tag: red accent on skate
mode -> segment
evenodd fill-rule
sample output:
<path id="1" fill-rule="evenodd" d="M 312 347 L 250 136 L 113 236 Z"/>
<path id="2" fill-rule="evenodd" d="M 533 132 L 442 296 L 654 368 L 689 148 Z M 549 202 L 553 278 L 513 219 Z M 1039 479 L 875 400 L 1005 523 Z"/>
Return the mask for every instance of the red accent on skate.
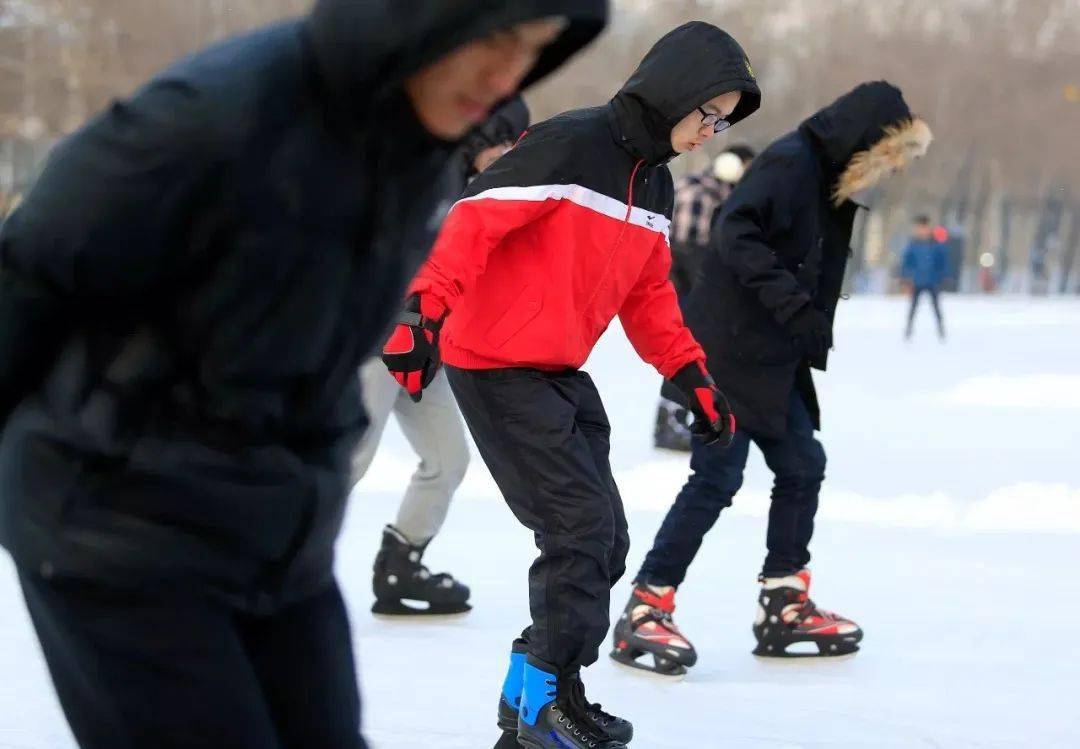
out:
<path id="1" fill-rule="evenodd" d="M 799 627 L 808 634 L 827 635 L 834 635 L 839 634 L 839 628 L 837 624 L 832 623 L 827 625 L 815 628 L 805 627 Z"/>
<path id="2" fill-rule="evenodd" d="M 666 627 L 654 621 L 648 621 L 637 627 L 634 632 L 635 636 L 643 640 L 658 643 L 665 647 L 672 647 L 682 649 L 690 649 L 690 644 L 675 627 Z"/>
<path id="3" fill-rule="evenodd" d="M 412 371 L 407 373 L 407 379 L 406 390 L 411 394 L 416 394 L 422 390 L 422 379 L 421 372 L 417 371 Z"/>
<path id="4" fill-rule="evenodd" d="M 673 613 L 675 609 L 675 589 L 673 588 L 662 596 L 656 594 L 644 587 L 636 587 L 633 592 L 636 597 L 644 604 L 661 610 L 668 613 Z"/>

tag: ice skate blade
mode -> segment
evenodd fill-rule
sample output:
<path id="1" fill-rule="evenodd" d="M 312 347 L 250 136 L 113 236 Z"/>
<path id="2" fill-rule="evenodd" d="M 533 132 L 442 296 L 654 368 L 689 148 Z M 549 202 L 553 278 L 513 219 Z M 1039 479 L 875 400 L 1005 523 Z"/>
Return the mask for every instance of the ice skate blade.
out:
<path id="1" fill-rule="evenodd" d="M 454 606 L 442 606 L 434 605 L 424 608 L 411 606 L 401 601 L 376 600 L 371 609 L 372 613 L 378 618 L 401 620 L 409 619 L 418 621 L 425 620 L 431 621 L 461 618 L 471 611 L 472 607 L 467 603 Z"/>
<path id="2" fill-rule="evenodd" d="M 639 663 L 634 659 L 621 657 L 612 652 L 609 657 L 617 666 L 644 677 L 667 683 L 675 683 L 684 680 L 688 672 L 687 668 L 679 664 L 672 664 L 671 670 L 662 670 Z"/>
<path id="3" fill-rule="evenodd" d="M 852 659 L 859 651 L 859 646 L 849 646 L 832 651 L 820 648 L 818 652 L 788 652 L 784 650 L 767 650 L 760 645 L 751 652 L 755 657 L 763 661 L 780 662 L 798 660 L 839 661 Z"/>
<path id="4" fill-rule="evenodd" d="M 516 732 L 512 733 L 508 732 L 503 732 L 493 749 L 520 749 L 521 745 L 518 741 Z"/>

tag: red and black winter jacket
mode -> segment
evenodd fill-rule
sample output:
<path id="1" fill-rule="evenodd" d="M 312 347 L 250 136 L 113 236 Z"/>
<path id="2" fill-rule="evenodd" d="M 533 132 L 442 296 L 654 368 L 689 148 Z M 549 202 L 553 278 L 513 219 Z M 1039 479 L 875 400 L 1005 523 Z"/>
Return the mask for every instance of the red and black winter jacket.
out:
<path id="1" fill-rule="evenodd" d="M 760 98 L 744 54 L 730 36 L 708 24 L 694 22 L 672 32 L 654 47 L 630 81 L 607 106 L 570 111 L 532 127 L 511 151 L 478 177 L 450 213 L 429 259 L 411 285 L 425 317 L 446 319 L 440 342 L 442 361 L 463 369 L 480 369 L 525 366 L 549 371 L 580 367 L 616 314 L 638 353 L 668 378 L 688 364 L 705 359 L 703 351 L 684 324 L 669 276 L 671 260 L 668 237 L 675 190 L 666 163 L 672 157 L 670 129 L 693 109 L 725 91 L 743 90 L 745 99 L 729 119 L 741 119 L 756 109 Z"/>

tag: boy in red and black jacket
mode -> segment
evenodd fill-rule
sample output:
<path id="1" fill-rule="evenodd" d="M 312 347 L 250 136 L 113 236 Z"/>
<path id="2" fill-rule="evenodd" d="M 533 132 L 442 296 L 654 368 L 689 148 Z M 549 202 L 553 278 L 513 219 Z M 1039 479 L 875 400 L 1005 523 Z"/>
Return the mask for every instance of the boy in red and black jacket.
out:
<path id="1" fill-rule="evenodd" d="M 744 51 L 726 32 L 698 21 L 672 31 L 657 43 L 622 90 L 605 106 L 571 111 L 539 124 L 526 133 L 516 147 L 475 180 L 448 217 L 431 256 L 414 281 L 405 314 L 386 347 L 383 358 L 405 388 L 417 396 L 442 362 L 480 452 L 516 517 L 535 533 L 540 555 L 530 570 L 531 625 L 515 644 L 500 709 L 500 724 L 509 742 L 517 732 L 533 747 L 624 746 L 633 731 L 627 722 L 586 703 L 577 671 L 595 661 L 609 625 L 609 588 L 622 576 L 629 543 L 622 503 L 609 466 L 609 424 L 596 388 L 580 367 L 616 314 L 639 355 L 685 390 L 696 416 L 695 431 L 706 441 L 727 445 L 735 427 L 725 400 L 705 372 L 703 351 L 683 322 L 670 276 L 668 233 L 673 206 L 673 185 L 666 163 L 755 111 L 761 96 Z"/>

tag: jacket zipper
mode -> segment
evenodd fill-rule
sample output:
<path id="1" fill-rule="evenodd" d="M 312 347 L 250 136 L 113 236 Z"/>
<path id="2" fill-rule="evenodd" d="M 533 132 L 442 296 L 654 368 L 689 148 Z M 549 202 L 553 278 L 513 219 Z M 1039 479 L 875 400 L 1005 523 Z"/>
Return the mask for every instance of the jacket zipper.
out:
<path id="1" fill-rule="evenodd" d="M 634 184 L 637 174 L 645 160 L 640 158 L 635 164 L 630 177 L 628 187 L 627 209 L 618 235 L 613 245 L 598 281 L 584 309 L 590 309 L 606 278 L 616 254 L 621 245 L 631 218 L 633 206 Z"/>

